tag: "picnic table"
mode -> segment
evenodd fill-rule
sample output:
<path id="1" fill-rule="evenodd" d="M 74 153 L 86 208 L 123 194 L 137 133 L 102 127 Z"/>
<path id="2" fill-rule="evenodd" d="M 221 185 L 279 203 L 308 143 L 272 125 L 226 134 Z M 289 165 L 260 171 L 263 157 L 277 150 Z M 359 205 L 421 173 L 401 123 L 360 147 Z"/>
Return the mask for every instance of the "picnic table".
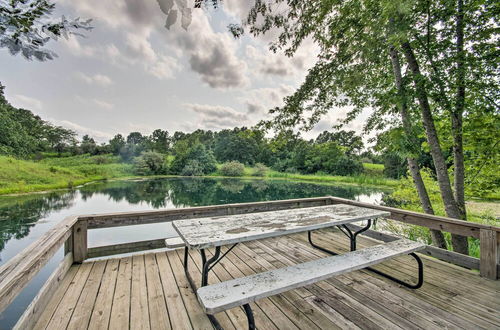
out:
<path id="1" fill-rule="evenodd" d="M 311 231 L 331 227 L 340 227 L 351 240 L 351 249 L 354 245 L 358 234 L 370 228 L 373 219 L 388 216 L 388 212 L 342 204 L 324 206 L 293 209 L 255 213 L 173 221 L 172 225 L 185 245 L 184 265 L 188 279 L 194 291 L 196 287 L 188 271 L 188 249 L 195 249 L 200 251 L 203 266 L 201 286 L 208 285 L 208 273 L 214 265 L 218 262 L 238 244 L 243 242 L 303 232 L 308 232 L 308 236 L 312 245 L 323 250 L 327 250 L 318 246 L 312 242 Z M 367 225 L 356 232 L 350 231 L 346 224 L 367 221 Z M 215 252 L 213 257 L 207 260 L 205 249 L 215 247 Z M 221 257 L 221 246 L 232 245 Z"/>
<path id="2" fill-rule="evenodd" d="M 310 244 L 314 247 L 334 256 L 338 254 L 314 243 L 312 237 L 312 232 L 320 229 L 337 227 L 349 238 L 351 251 L 356 251 L 356 239 L 359 234 L 369 229 L 375 219 L 390 216 L 389 212 L 342 204 L 333 205 L 244 214 L 172 221 L 173 226 L 182 240 L 185 247 L 184 256 L 184 270 L 187 278 L 194 292 L 199 291 L 189 273 L 188 265 L 189 257 L 189 249 L 194 249 L 200 252 L 202 263 L 202 274 L 200 288 L 208 285 L 208 272 L 233 249 L 238 243 L 286 235 L 303 232 L 307 232 Z M 379 274 L 410 288 L 417 288 L 422 285 L 423 269 L 421 262 L 417 255 L 413 253 L 415 246 L 408 246 L 409 242 L 403 242 L 403 246 L 399 246 L 397 251 L 389 245 L 384 249 L 388 251 L 377 251 L 378 254 L 388 252 L 387 257 L 396 256 L 407 251 L 417 260 L 419 267 L 419 279 L 416 285 L 407 283 L 366 266 L 376 263 L 366 263 L 367 257 L 359 253 L 352 254 L 352 258 L 358 258 L 357 263 Z M 249 306 L 247 302 L 243 306 L 249 320 L 249 328 L 254 328 L 252 312 Z M 366 221 L 366 225 L 354 232 L 347 225 L 355 222 Z M 216 248 L 212 258 L 207 259 L 206 248 Z M 298 278 L 291 281 L 304 281 L 319 280 L 312 278 Z M 332 271 L 328 262 L 324 265 L 326 274 Z M 264 294 L 271 294 L 273 290 L 277 292 L 283 288 L 275 287 Z M 221 246 L 230 246 L 227 250 L 221 255 Z M 213 315 L 208 315 L 215 326 L 217 323 Z M 356 267 L 348 267 L 344 271 L 356 270 Z M 280 273 L 285 274 L 297 270 L 291 269 Z M 378 257 L 378 261 L 382 261 L 386 257 Z M 249 297 L 240 297 L 241 302 Z M 239 302 L 232 298 L 232 304 Z M 228 308 L 230 304 L 226 305 L 219 308 Z M 350 256 L 345 256 L 349 263 Z M 281 274 L 270 274 L 275 277 Z M 253 283 L 249 285 L 254 288 Z"/>

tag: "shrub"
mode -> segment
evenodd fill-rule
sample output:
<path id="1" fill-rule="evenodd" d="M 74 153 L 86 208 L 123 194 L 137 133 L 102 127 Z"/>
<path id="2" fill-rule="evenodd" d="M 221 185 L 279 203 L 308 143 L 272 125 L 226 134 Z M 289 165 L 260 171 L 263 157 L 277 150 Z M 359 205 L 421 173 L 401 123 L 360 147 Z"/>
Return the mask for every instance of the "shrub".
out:
<path id="1" fill-rule="evenodd" d="M 134 159 L 134 171 L 139 175 L 159 175 L 167 173 L 167 167 L 165 161 L 164 155 L 154 152 L 145 152 L 138 157 Z"/>
<path id="2" fill-rule="evenodd" d="M 186 176 L 201 176 L 204 174 L 204 170 L 202 165 L 201 165 L 199 161 L 195 160 L 189 160 L 186 165 L 181 172 L 181 175 Z"/>
<path id="3" fill-rule="evenodd" d="M 252 174 L 254 176 L 264 177 L 266 174 L 268 170 L 268 167 L 261 163 L 257 163 L 254 168 L 254 170 Z"/>
<path id="4" fill-rule="evenodd" d="M 185 152 L 181 153 L 177 153 L 175 158 L 172 162 L 170 170 L 173 174 L 182 174 L 186 166 L 192 161 L 196 160 L 199 164 L 202 169 L 202 174 L 208 174 L 214 172 L 216 169 L 216 161 L 212 151 L 206 149 L 204 145 L 200 144 L 196 144 Z"/>
<path id="5" fill-rule="evenodd" d="M 396 154 L 386 154 L 384 161 L 384 168 L 383 173 L 386 177 L 390 178 L 399 179 L 406 176 L 406 173 L 408 169 L 407 164 L 405 159 L 401 157 Z"/>
<path id="6" fill-rule="evenodd" d="M 103 155 L 101 155 L 93 157 L 93 162 L 98 165 L 111 163 L 112 159 L 109 158 Z"/>
<path id="7" fill-rule="evenodd" d="M 332 169 L 333 174 L 337 175 L 344 176 L 354 175 L 362 173 L 364 169 L 362 163 L 354 159 L 346 157 L 347 156 L 340 156 L 335 162 Z"/>
<path id="8" fill-rule="evenodd" d="M 237 177 L 238 176 L 243 176 L 244 172 L 244 165 L 237 161 L 231 161 L 223 164 L 220 169 L 221 174 L 225 176 Z"/>

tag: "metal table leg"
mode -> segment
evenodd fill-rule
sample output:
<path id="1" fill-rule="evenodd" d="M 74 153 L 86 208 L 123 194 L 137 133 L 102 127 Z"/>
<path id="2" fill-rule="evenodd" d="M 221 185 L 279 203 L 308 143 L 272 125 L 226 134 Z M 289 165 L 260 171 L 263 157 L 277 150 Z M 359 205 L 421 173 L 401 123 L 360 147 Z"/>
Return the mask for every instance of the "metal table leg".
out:
<path id="1" fill-rule="evenodd" d="M 237 244 L 237 243 L 232 246 L 221 256 L 221 247 L 219 246 L 215 248 L 215 253 L 211 258 L 207 260 L 205 249 L 200 249 L 200 254 L 202 262 L 201 287 L 208 285 L 208 279 L 209 271 L 232 250 Z M 193 279 L 189 273 L 188 265 L 189 255 L 189 251 L 188 247 L 185 247 L 184 254 L 184 271 L 192 290 L 196 295 L 197 289 Z M 251 309 L 249 305 L 245 305 L 244 308 L 248 319 L 249 325 L 253 324 L 253 328 L 249 329 L 255 329 L 255 325 L 253 319 L 253 315 Z M 220 330 L 224 329 L 213 315 L 207 314 L 207 315 L 215 329 Z"/>
<path id="2" fill-rule="evenodd" d="M 420 288 L 423 284 L 423 264 L 419 256 L 414 253 L 408 254 L 413 257 L 417 261 L 418 269 L 418 276 L 417 283 L 413 284 L 405 282 L 390 275 L 370 267 L 366 267 L 366 269 L 375 273 L 379 275 L 387 278 L 399 284 L 412 289 L 416 289 Z M 350 251 L 356 251 L 356 240 L 358 235 L 370 228 L 372 223 L 371 220 L 368 220 L 367 225 L 356 232 L 352 232 L 345 224 L 337 227 L 349 238 L 350 242 Z M 309 243 L 315 248 L 332 255 L 338 255 L 338 253 L 332 251 L 317 245 L 312 241 L 312 232 L 308 231 L 308 237 Z"/>

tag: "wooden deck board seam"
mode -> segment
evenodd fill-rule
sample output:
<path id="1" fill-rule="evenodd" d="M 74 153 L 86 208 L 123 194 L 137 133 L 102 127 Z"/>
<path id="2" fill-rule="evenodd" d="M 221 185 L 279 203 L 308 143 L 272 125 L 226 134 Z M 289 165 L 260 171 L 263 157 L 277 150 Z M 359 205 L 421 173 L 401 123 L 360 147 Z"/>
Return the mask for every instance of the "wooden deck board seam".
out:
<path id="1" fill-rule="evenodd" d="M 271 300 L 273 299 L 268 299 L 271 305 L 275 306 L 276 309 L 279 310 L 288 321 L 293 324 L 299 328 L 287 314 L 276 304 Z M 260 305 L 258 306 L 262 308 L 261 309 L 267 316 L 275 326 L 279 329 L 279 327 L 273 320 L 273 318 L 265 313 L 265 311 Z M 248 276 L 241 269 L 232 263 L 231 263 L 235 268 L 240 270 L 240 271 L 244 276 Z M 233 279 L 237 278 L 228 271 L 228 273 L 232 278 Z M 226 259 L 225 259 L 225 261 L 230 261 Z M 213 255 L 212 252 L 211 255 Z"/>
<path id="2" fill-rule="evenodd" d="M 283 257 L 289 260 L 289 263 L 285 264 L 287 265 L 291 265 L 296 264 L 296 261 L 290 259 L 290 255 L 285 253 L 280 253 L 282 257 Z M 316 284 L 310 287 L 313 289 L 315 287 L 317 287 L 322 290 L 324 290 Z M 336 308 L 334 306 L 330 306 L 334 309 Z M 388 320 L 389 324 L 391 321 L 392 320 Z M 326 280 L 326 282 L 329 282 L 329 280 Z M 345 274 L 344 276 L 348 275 L 349 274 Z M 314 295 L 317 296 L 317 293 Z M 380 316 L 384 317 L 383 315 Z M 277 247 L 275 246 L 274 246 L 275 248 Z M 310 260 L 312 260 L 311 258 Z"/>
<path id="3" fill-rule="evenodd" d="M 280 296 L 290 304 L 296 308 L 300 314 L 301 314 L 306 318 L 313 323 L 314 323 L 306 314 L 302 312 L 298 306 L 296 306 L 295 302 L 290 299 L 286 296 L 286 295 L 282 294 Z M 281 310 L 281 312 L 287 316 L 290 320 L 292 322 L 299 328 L 303 325 L 295 323 L 293 319 L 290 318 L 289 313 L 288 315 L 284 309 L 273 299 L 271 299 L 275 297 L 270 297 L 270 299 L 277 308 Z M 249 265 L 247 261 L 242 259 L 240 255 L 234 254 L 234 258 L 236 258 L 240 260 L 240 262 L 244 264 L 250 269 L 254 272 L 257 272 L 256 269 Z M 244 254 L 253 259 L 252 257 L 242 252 Z M 257 263 L 257 260 L 254 261 Z"/>
<path id="4" fill-rule="evenodd" d="M 326 254 L 318 250 L 317 251 L 313 250 L 309 250 L 303 249 L 302 253 L 307 254 L 311 254 L 315 256 L 316 258 L 319 257 L 323 257 L 328 254 Z M 286 256 L 290 256 L 290 254 L 286 254 L 285 252 L 286 251 L 281 249 L 281 244 L 278 248 L 278 245 L 273 246 L 279 251 L 283 252 L 282 255 Z M 366 274 L 368 276 L 372 276 L 374 275 L 365 270 L 361 270 L 360 273 Z M 332 283 L 334 279 L 328 279 L 327 282 Z M 349 276 L 349 274 L 345 274 L 342 276 Z M 283 246 L 284 249 L 287 246 Z M 390 285 L 393 283 L 387 283 Z M 333 286 L 335 287 L 334 283 Z M 301 257 L 304 258 L 304 256 Z"/>
<path id="5" fill-rule="evenodd" d="M 460 309 L 465 313 L 468 315 L 473 318 L 481 318 L 481 316 L 477 314 L 471 314 L 470 310 L 464 309 L 463 310 L 464 306 L 462 306 L 458 309 Z M 392 269 L 385 265 L 380 264 L 378 266 L 388 272 L 392 272 Z M 377 277 L 378 279 L 382 279 L 381 277 L 374 275 L 371 273 L 367 271 L 363 271 L 366 275 L 374 277 Z M 431 285 L 437 288 L 438 289 L 443 289 L 427 282 L 426 281 L 426 285 Z M 450 290 L 448 296 L 456 296 L 453 291 L 452 293 Z M 407 264 L 397 260 L 394 260 L 394 262 L 398 262 L 398 263 L 406 265 Z M 482 320 L 492 323 L 491 322 L 491 320 L 485 319 Z M 423 294 L 423 292 L 415 292 L 415 294 Z M 445 298 L 441 297 L 438 297 L 438 300 L 442 300 Z M 407 275 L 406 271 L 403 274 Z M 401 268 L 398 269 L 401 270 Z M 316 252 L 319 253 L 321 252 Z"/>

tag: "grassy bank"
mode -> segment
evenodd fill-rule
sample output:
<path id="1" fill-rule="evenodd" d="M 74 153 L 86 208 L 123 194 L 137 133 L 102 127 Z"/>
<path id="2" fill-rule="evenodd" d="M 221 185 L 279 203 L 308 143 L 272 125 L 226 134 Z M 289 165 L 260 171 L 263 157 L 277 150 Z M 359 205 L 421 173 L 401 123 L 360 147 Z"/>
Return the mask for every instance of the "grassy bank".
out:
<path id="1" fill-rule="evenodd" d="M 0 194 L 22 193 L 67 188 L 83 184 L 88 182 L 107 179 L 125 177 L 133 175 L 131 165 L 117 162 L 119 161 L 114 157 L 108 156 L 92 156 L 83 155 L 81 156 L 58 158 L 51 158 L 36 162 L 16 159 L 11 157 L 0 156 Z"/>
<path id="2" fill-rule="evenodd" d="M 108 155 L 93 156 L 85 155 L 66 157 L 50 157 L 37 161 L 21 160 L 5 156 L 0 156 L 0 194 L 25 193 L 65 188 L 69 188 L 93 181 L 136 176 L 133 169 L 133 165 L 121 162 L 119 157 Z M 365 164 L 365 174 L 353 176 L 335 176 L 323 174 L 313 174 L 283 173 L 272 170 L 268 170 L 263 173 L 256 173 L 255 168 L 245 167 L 243 177 L 278 179 L 334 184 L 352 184 L 368 186 L 393 187 L 397 185 L 397 180 L 389 179 L 382 176 L 383 165 L 375 164 Z M 222 176 L 219 165 L 218 170 L 209 176 L 215 177 Z"/>
<path id="3" fill-rule="evenodd" d="M 259 174 L 256 169 L 246 166 L 243 173 L 243 178 L 247 178 L 251 177 L 258 178 L 281 179 L 300 181 L 323 183 L 328 183 L 332 184 L 336 183 L 343 184 L 351 184 L 367 186 L 387 187 L 390 188 L 398 185 L 398 180 L 387 178 L 383 176 L 383 164 L 372 164 L 364 163 L 365 173 L 359 175 L 347 176 L 337 176 L 319 173 L 315 174 L 285 173 L 276 171 L 269 169 L 263 174 Z M 212 177 L 224 177 L 220 170 L 221 165 L 219 163 L 217 171 L 211 174 Z"/>

